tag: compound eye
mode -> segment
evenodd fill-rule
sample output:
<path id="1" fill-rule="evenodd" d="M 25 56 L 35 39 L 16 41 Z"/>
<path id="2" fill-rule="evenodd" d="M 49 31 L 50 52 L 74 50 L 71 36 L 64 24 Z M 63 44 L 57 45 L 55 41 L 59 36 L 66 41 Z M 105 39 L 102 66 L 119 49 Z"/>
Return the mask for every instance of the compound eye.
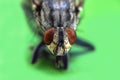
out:
<path id="1" fill-rule="evenodd" d="M 66 31 L 68 35 L 68 38 L 69 42 L 71 45 L 75 43 L 76 38 L 76 34 L 74 30 L 70 28 L 66 28 Z"/>
<path id="2" fill-rule="evenodd" d="M 49 28 L 51 29 L 46 30 L 44 34 L 44 42 L 48 45 L 53 41 L 54 33 L 54 28 Z"/>

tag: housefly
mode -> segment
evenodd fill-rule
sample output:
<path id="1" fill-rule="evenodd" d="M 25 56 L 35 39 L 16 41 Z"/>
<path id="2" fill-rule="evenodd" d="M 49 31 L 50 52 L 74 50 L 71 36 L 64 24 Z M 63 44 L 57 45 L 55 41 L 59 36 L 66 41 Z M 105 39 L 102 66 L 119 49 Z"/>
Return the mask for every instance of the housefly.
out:
<path id="1" fill-rule="evenodd" d="M 37 61 L 38 57 L 45 47 L 47 47 L 50 52 L 56 57 L 55 62 L 57 68 L 63 69 L 67 69 L 68 67 L 68 63 L 69 53 L 70 55 L 69 50 L 70 50 L 72 45 L 75 44 L 79 46 L 82 46 L 87 48 L 87 51 L 92 50 L 94 50 L 94 48 L 91 44 L 86 42 L 82 40 L 77 38 L 76 34 L 77 24 L 79 23 L 80 19 L 78 16 L 78 14 L 82 11 L 84 2 L 84 0 L 27 0 L 23 3 L 22 7 L 23 6 L 25 12 L 28 19 L 28 20 L 33 19 L 31 20 L 35 21 L 36 26 L 34 27 L 36 32 L 42 37 L 42 42 L 39 43 L 35 49 L 33 53 L 32 60 L 32 64 L 33 64 Z M 29 25 L 33 25 L 33 23 Z"/>

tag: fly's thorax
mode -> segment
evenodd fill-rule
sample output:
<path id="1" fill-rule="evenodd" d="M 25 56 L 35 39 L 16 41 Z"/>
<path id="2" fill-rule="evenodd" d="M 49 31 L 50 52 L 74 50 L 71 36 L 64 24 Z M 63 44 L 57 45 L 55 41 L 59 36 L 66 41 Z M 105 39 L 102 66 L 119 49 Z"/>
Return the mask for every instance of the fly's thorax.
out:
<path id="1" fill-rule="evenodd" d="M 78 23 L 78 19 L 76 14 L 75 1 L 76 0 L 31 0 L 33 10 L 33 14 L 35 18 L 39 24 L 37 28 L 43 30 L 44 32 L 47 28 L 48 30 L 51 26 L 55 27 L 68 26 L 73 29 L 76 30 L 77 25 Z M 38 31 L 41 32 L 40 30 Z"/>

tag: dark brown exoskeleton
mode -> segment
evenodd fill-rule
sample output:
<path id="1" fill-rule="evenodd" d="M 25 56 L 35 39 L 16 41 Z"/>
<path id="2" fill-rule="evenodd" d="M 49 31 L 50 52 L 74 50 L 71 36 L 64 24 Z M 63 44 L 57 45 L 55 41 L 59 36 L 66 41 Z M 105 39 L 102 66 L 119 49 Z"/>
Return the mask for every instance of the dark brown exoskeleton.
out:
<path id="1" fill-rule="evenodd" d="M 90 44 L 76 37 L 76 33 L 77 25 L 80 19 L 78 18 L 78 14 L 82 11 L 82 7 L 83 7 L 84 0 L 26 0 L 27 1 L 23 3 L 23 7 L 29 20 L 33 18 L 36 23 L 36 27 L 35 25 L 36 30 L 41 37 L 43 37 L 43 39 L 40 43 L 35 49 L 33 53 L 32 61 L 33 65 L 37 60 L 38 57 L 46 45 L 50 51 L 56 58 L 56 62 L 55 60 L 56 65 L 58 68 L 67 69 L 68 67 L 68 57 L 70 53 L 69 52 L 70 49 L 73 44 L 77 44 L 78 46 L 82 46 L 87 48 L 87 50 L 85 51 L 94 50 L 94 47 Z M 77 4 L 77 1 L 78 1 L 79 4 Z M 33 23 L 29 25 L 33 25 Z"/>

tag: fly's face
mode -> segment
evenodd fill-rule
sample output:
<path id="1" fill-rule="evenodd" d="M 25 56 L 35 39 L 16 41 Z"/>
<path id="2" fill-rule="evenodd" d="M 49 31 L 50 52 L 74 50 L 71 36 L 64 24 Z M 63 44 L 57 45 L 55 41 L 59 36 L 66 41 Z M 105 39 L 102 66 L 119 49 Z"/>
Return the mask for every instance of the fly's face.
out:
<path id="1" fill-rule="evenodd" d="M 47 45 L 48 48 L 52 53 L 53 54 L 57 56 L 62 56 L 66 54 L 67 52 L 68 54 L 69 49 L 70 51 L 71 45 L 75 42 L 76 36 L 76 34 L 74 30 L 70 28 L 58 27 L 56 28 L 51 28 L 47 30 L 44 34 L 44 41 Z"/>

